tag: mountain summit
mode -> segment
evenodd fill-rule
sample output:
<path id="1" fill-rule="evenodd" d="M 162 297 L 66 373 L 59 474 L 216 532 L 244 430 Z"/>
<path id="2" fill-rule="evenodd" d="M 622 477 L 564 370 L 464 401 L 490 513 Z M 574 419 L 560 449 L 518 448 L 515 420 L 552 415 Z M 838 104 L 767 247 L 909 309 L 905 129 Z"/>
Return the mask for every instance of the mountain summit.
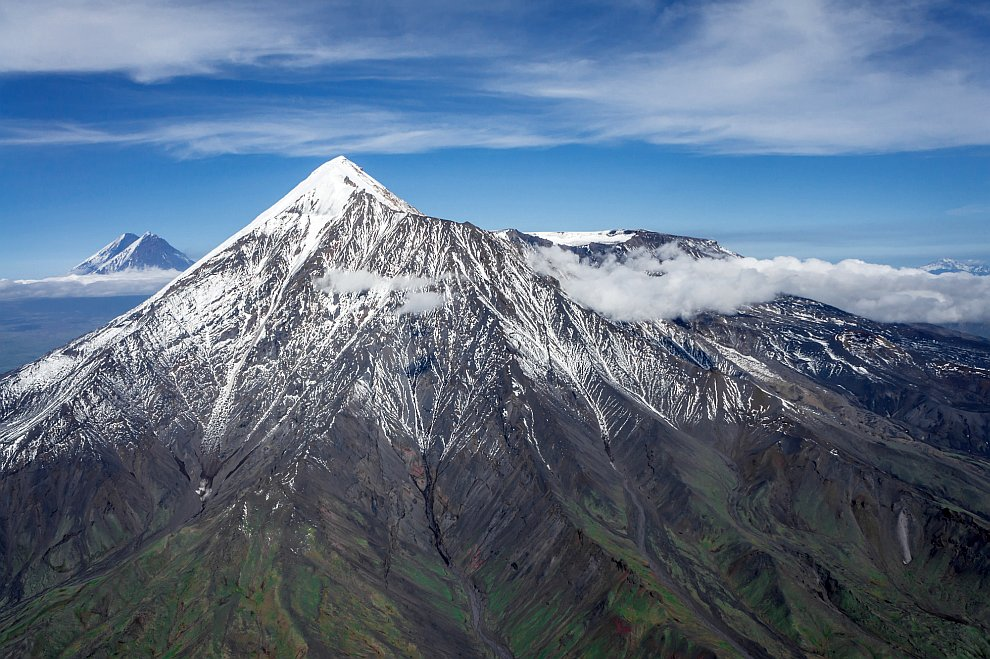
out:
<path id="1" fill-rule="evenodd" d="M 162 238 L 150 232 L 139 237 L 132 233 L 125 233 L 71 270 L 70 274 L 107 274 L 138 270 L 158 269 L 163 270 L 185 270 L 194 262 Z"/>
<path id="2" fill-rule="evenodd" d="M 343 158 L 321 166 L 288 195 L 134 311 L 0 380 L 0 499 L 17 503 L 0 509 L 0 651 L 6 655 L 92 655 L 170 652 L 183 655 L 586 656 L 986 656 L 990 649 L 990 389 L 990 343 L 869 321 L 810 300 L 785 297 L 729 315 L 704 314 L 691 320 L 618 322 L 576 302 L 539 260 L 549 248 L 594 265 L 622 258 L 632 242 L 637 259 L 659 257 L 674 244 L 696 258 L 733 258 L 712 241 L 643 232 L 611 243 L 584 236 L 554 248 L 546 238 L 423 216 Z"/>

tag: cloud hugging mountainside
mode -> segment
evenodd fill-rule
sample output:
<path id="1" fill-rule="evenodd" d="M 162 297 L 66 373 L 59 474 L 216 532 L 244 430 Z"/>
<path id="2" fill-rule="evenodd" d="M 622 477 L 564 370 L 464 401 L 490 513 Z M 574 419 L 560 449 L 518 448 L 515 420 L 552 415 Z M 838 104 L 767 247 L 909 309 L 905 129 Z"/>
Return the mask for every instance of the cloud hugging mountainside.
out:
<path id="1" fill-rule="evenodd" d="M 512 230 L 497 232 L 423 215 L 344 158 L 327 163 L 152 298 L 108 325 L 0 379 L 0 497 L 19 504 L 0 510 L 0 651 L 12 655 L 139 654 L 153 650 L 195 655 L 576 656 L 982 656 L 990 647 L 990 343 L 970 337 L 872 321 L 806 298 L 775 294 L 730 313 L 703 312 L 675 319 L 623 317 L 589 292 L 586 268 L 658 283 L 691 263 L 747 263 L 711 241 L 654 233 L 554 247 L 546 239 Z"/>
<path id="2" fill-rule="evenodd" d="M 706 311 L 733 313 L 749 305 L 771 301 L 783 293 L 815 299 L 872 319 L 887 322 L 957 323 L 990 321 L 990 277 L 979 276 L 979 271 L 943 270 L 932 272 L 917 268 L 899 268 L 849 259 L 834 264 L 823 260 L 788 257 L 757 259 L 722 253 L 699 259 L 671 244 L 656 250 L 621 250 L 622 259 L 613 257 L 591 263 L 577 252 L 546 248 L 537 253 L 546 263 L 534 262 L 536 268 L 558 275 L 569 294 L 588 306 L 619 320 L 637 320 L 689 318 Z"/>

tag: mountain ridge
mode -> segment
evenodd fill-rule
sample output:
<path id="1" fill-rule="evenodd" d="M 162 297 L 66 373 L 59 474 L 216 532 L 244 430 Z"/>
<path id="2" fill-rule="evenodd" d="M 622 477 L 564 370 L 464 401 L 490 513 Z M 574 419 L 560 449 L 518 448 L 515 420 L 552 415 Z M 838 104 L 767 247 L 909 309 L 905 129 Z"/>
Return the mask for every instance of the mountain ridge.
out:
<path id="1" fill-rule="evenodd" d="M 990 276 L 990 265 L 985 262 L 977 260 L 963 260 L 944 258 L 921 266 L 921 269 L 933 274 L 956 273 L 967 273 L 979 276 Z"/>
<path id="2" fill-rule="evenodd" d="M 704 314 L 690 320 L 617 323 L 571 300 L 555 278 L 532 268 L 532 239 L 420 215 L 336 159 L 145 303 L 101 329 L 0 380 L 0 494 L 24 504 L 0 514 L 0 649 L 83 654 L 114 648 L 163 648 L 192 653 L 383 654 L 422 656 L 668 654 L 751 656 L 986 653 L 990 523 L 988 344 L 870 321 L 812 301 L 787 296 L 728 315 Z M 410 295 L 426 288 L 444 302 L 419 314 L 403 312 Z"/>

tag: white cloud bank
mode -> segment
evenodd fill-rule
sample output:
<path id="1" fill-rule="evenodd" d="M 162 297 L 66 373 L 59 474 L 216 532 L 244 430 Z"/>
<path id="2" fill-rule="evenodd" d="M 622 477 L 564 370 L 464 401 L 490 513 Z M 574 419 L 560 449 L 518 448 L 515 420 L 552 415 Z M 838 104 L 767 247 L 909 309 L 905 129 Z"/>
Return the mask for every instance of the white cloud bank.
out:
<path id="1" fill-rule="evenodd" d="M 315 279 L 314 284 L 318 289 L 328 293 L 361 293 L 372 291 L 404 294 L 405 300 L 397 309 L 397 314 L 419 314 L 428 312 L 443 305 L 447 299 L 441 294 L 427 289 L 434 287 L 437 283 L 430 278 L 401 275 L 393 277 L 383 276 L 367 270 L 329 270 L 323 275 Z"/>
<path id="2" fill-rule="evenodd" d="M 95 275 L 69 275 L 52 277 L 41 279 L 0 279 L 0 300 L 9 300 L 37 298 L 94 297 L 108 297 L 130 295 L 151 295 L 176 278 L 182 272 L 175 270 L 148 269 L 147 270 Z"/>
<path id="3" fill-rule="evenodd" d="M 814 259 L 805 260 L 784 256 L 771 259 L 737 258 L 695 260 L 675 249 L 659 252 L 662 262 L 648 253 L 636 253 L 622 263 L 610 258 L 598 267 L 581 260 L 574 254 L 555 247 L 534 252 L 532 263 L 537 270 L 557 277 L 565 291 L 579 303 L 617 320 L 636 321 L 655 319 L 689 318 L 701 312 L 734 313 L 742 307 L 771 300 L 784 293 L 813 299 L 865 317 L 884 322 L 920 322 L 937 323 L 990 321 L 990 278 L 958 273 L 934 275 L 916 268 L 897 268 L 850 259 L 835 263 Z"/>

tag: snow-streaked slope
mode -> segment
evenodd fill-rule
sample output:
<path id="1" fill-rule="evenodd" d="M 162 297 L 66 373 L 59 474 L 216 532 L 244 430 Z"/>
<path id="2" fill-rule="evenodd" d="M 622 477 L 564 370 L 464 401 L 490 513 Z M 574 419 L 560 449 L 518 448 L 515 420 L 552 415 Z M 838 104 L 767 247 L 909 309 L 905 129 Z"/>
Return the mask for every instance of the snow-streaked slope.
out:
<path id="1" fill-rule="evenodd" d="M 426 278 L 443 304 L 426 312 L 433 342 L 445 349 L 441 362 L 451 366 L 436 413 L 468 407 L 497 372 L 495 365 L 510 351 L 522 372 L 536 381 L 552 372 L 572 383 L 606 435 L 629 420 L 611 416 L 609 399 L 616 391 L 675 427 L 717 419 L 738 419 L 747 413 L 768 366 L 745 367 L 733 348 L 688 335 L 674 323 L 658 321 L 632 325 L 610 321 L 569 299 L 555 281 L 532 269 L 528 241 L 422 215 L 344 157 L 323 164 L 287 195 L 134 312 L 15 373 L 0 384 L 0 445 L 7 468 L 39 453 L 40 443 L 63 442 L 66 450 L 75 436 L 29 432 L 54 421 L 51 415 L 69 403 L 75 420 L 91 427 L 90 436 L 99 437 L 104 431 L 89 419 L 122 397 L 153 415 L 166 436 L 178 418 L 199 428 L 198 452 L 222 454 L 230 448 L 232 427 L 247 398 L 270 399 L 277 408 L 288 391 L 316 387 L 332 406 L 362 390 L 375 401 L 383 424 L 417 436 L 423 446 L 440 441 L 444 451 L 457 449 L 464 437 L 431 437 L 416 414 L 405 380 L 408 327 L 417 320 L 402 312 L 411 293 L 400 289 L 335 293 L 313 283 L 329 271 L 362 271 L 386 278 L 405 277 Z M 868 380 L 877 364 L 851 356 L 825 340 L 802 332 L 800 344 L 770 364 L 818 374 L 846 370 Z M 713 242 L 636 232 L 615 235 L 647 242 L 694 241 L 706 252 L 726 253 Z M 739 380 L 712 368 L 717 363 L 729 365 L 724 373 L 751 370 L 754 378 Z M 107 378 L 119 379 L 112 402 L 94 392 L 108 385 Z M 773 335 L 769 355 L 777 354 L 780 336 Z M 454 336 L 472 336 L 467 346 Z"/>
<path id="2" fill-rule="evenodd" d="M 179 381 L 161 383 L 172 406 L 175 394 L 195 389 L 195 396 L 179 395 L 186 413 L 201 426 L 204 451 L 219 451 L 245 391 L 260 376 L 279 393 L 291 381 L 302 377 L 343 394 L 359 381 L 367 342 L 394 337 L 378 349 L 382 361 L 394 360 L 396 368 L 381 368 L 377 383 L 368 383 L 393 417 L 381 420 L 418 436 L 425 432 L 403 395 L 406 356 L 401 333 L 410 320 L 397 313 L 407 298 L 401 291 L 333 294 L 315 288 L 312 281 L 328 270 L 367 270 L 386 278 L 410 274 L 432 278 L 449 303 L 432 313 L 442 316 L 441 326 L 458 327 L 500 352 L 511 346 L 521 352 L 525 367 L 538 373 L 544 366 L 544 313 L 564 302 L 557 291 L 529 268 L 519 246 L 506 250 L 504 244 L 477 228 L 419 216 L 346 160 L 339 159 L 326 164 L 272 208 L 131 315 L 21 371 L 4 383 L 1 395 L 9 398 L 72 400 L 95 383 L 96 360 L 110 354 L 120 369 L 140 382 L 140 371 L 168 374 Z M 592 326 L 568 329 L 575 337 L 555 341 L 552 359 L 572 372 L 587 349 L 576 333 L 607 332 L 607 325 L 588 312 L 574 307 L 569 313 Z M 48 407 L 3 420 L 5 457 L 35 455 L 24 438 L 28 427 L 45 420 Z M 259 363 L 258 351 L 286 324 L 293 325 L 292 340 L 276 347 L 281 354 L 273 363 Z M 465 355 L 473 382 L 496 375 L 493 355 Z M 608 372 L 587 361 L 573 376 L 591 380 Z M 451 392 L 450 406 L 466 406 L 471 392 Z M 505 315 L 504 297 L 516 299 L 516 313 Z M 448 357 L 458 357 L 464 346 L 451 344 Z M 452 447 L 460 441 L 457 436 L 438 440 Z M 86 417 L 93 412 L 89 400 L 78 416 Z M 422 435 L 421 444 L 438 439 Z M 566 315 L 557 322 L 572 325 Z M 459 368 L 457 359 L 444 359 Z"/>
<path id="3" fill-rule="evenodd" d="M 122 253 L 128 247 L 138 240 L 138 236 L 132 233 L 124 233 L 115 240 L 110 243 L 91 256 L 74 267 L 70 272 L 74 274 L 89 274 L 94 272 Z"/>

